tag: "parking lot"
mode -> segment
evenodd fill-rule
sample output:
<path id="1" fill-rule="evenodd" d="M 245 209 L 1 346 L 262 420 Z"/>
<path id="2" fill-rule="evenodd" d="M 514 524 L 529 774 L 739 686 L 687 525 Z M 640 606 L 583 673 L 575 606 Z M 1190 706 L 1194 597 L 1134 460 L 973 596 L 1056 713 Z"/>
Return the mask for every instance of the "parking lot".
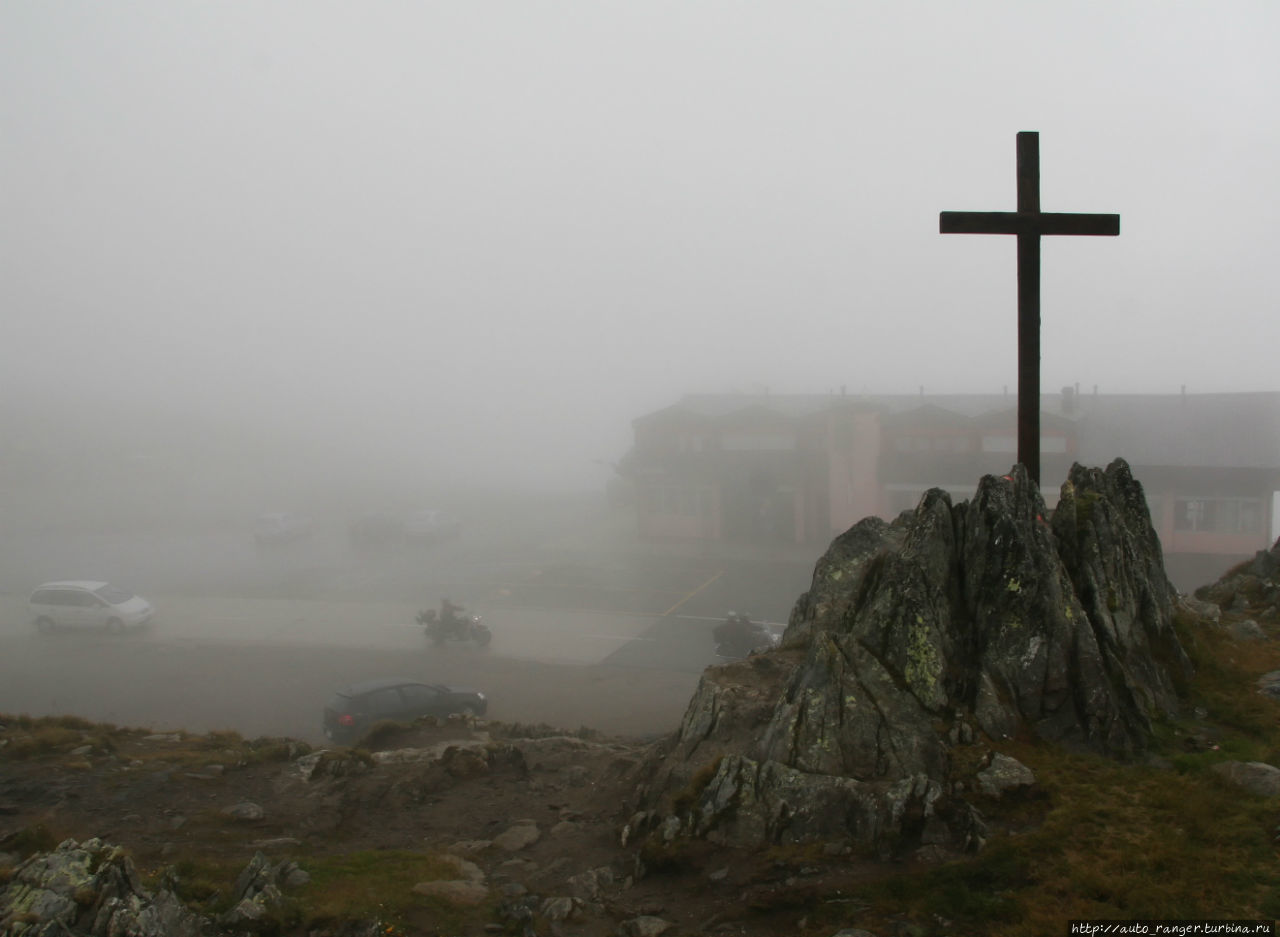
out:
<path id="1" fill-rule="evenodd" d="M 476 524 L 457 541 L 433 546 L 355 552 L 337 528 L 318 527 L 314 538 L 263 550 L 235 531 L 95 534 L 31 534 L 3 542 L 0 590 L 0 712 L 69 712 L 124 724 L 238 729 L 246 734 L 284 734 L 314 739 L 324 696 L 341 684 L 392 673 L 479 687 L 489 693 L 494 718 L 599 728 L 611 733 L 650 734 L 673 729 L 703 668 L 716 660 L 709 630 L 731 609 L 782 625 L 813 569 L 801 552 L 701 555 L 676 547 L 636 543 L 616 517 L 578 524 L 559 516 L 542 528 L 536 522 Z M 45 578 L 105 578 L 143 594 L 157 606 L 157 622 L 148 633 L 116 639 L 93 635 L 33 635 L 24 606 L 29 590 Z M 495 634 L 491 648 L 429 646 L 413 617 L 446 597 L 483 616 Z"/>

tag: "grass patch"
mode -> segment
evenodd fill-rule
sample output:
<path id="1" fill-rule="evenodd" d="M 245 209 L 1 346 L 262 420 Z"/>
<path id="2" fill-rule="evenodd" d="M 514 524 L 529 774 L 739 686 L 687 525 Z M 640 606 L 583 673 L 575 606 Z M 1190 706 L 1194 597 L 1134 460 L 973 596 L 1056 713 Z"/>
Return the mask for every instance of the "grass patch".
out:
<path id="1" fill-rule="evenodd" d="M 1025 937 L 1060 932 L 1068 919 L 1263 918 L 1280 905 L 1280 868 L 1276 866 L 1273 833 L 1280 819 L 1279 805 L 1230 789 L 1211 772 L 1186 773 L 1112 761 L 1092 755 L 1067 753 L 1045 746 L 1008 752 L 1034 769 L 1049 803 L 1039 824 L 1029 832 L 996 836 L 976 858 L 881 879 L 853 892 L 870 908 L 859 926 L 874 928 L 904 915 L 922 924 L 921 934 L 944 934 L 959 929 L 1000 937 Z M 996 806 L 990 816 L 997 821 L 1002 807 Z"/>
<path id="2" fill-rule="evenodd" d="M 442 900 L 414 894 L 411 887 L 418 882 L 456 878 L 455 866 L 431 854 L 397 850 L 358 852 L 310 859 L 302 864 L 312 879 L 295 894 L 297 906 L 304 922 L 310 927 L 338 921 L 377 920 L 401 929 L 426 913 L 440 934 L 465 931 L 467 911 Z"/>
<path id="3" fill-rule="evenodd" d="M 679 816 L 685 814 L 694 807 L 702 794 L 717 774 L 723 760 L 723 756 L 719 756 L 697 770 L 683 788 L 672 797 L 671 812 Z"/>
<path id="4" fill-rule="evenodd" d="M 217 858 L 205 851 L 197 854 L 186 855 L 150 872 L 143 872 L 143 885 L 152 890 L 164 887 L 171 889 L 183 902 L 205 913 L 222 913 L 230 908 L 233 888 L 237 877 L 248 863 L 247 859 Z"/>
<path id="5" fill-rule="evenodd" d="M 9 742 L 0 751 L 1 756 L 16 760 L 34 758 L 67 751 L 85 744 L 83 731 L 52 725 L 33 727 L 7 736 Z"/>
<path id="6" fill-rule="evenodd" d="M 313 749 L 311 745 L 305 742 L 285 738 L 261 737 L 246 744 L 241 757 L 246 764 L 290 761 L 311 753 Z"/>
<path id="7" fill-rule="evenodd" d="M 491 737 L 514 739 L 535 739 L 555 737 L 568 737 L 591 741 L 603 739 L 603 732 L 582 725 L 576 730 L 569 730 L 544 723 L 528 724 L 516 722 L 511 723 L 491 722 L 488 726 Z"/>

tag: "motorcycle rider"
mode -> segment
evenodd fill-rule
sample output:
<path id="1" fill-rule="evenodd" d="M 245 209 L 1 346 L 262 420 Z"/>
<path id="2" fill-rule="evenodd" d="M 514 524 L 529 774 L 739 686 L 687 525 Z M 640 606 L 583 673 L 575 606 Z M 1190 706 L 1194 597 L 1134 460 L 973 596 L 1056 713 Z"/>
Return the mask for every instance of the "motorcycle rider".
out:
<path id="1" fill-rule="evenodd" d="M 723 622 L 713 630 L 713 636 L 717 643 L 744 655 L 754 646 L 759 635 L 760 626 L 751 622 L 749 616 L 730 611 Z"/>
<path id="2" fill-rule="evenodd" d="M 464 610 L 462 606 L 453 604 L 448 598 L 444 598 L 441 603 L 440 620 L 444 635 L 451 635 L 456 634 L 460 636 L 465 635 L 466 618 L 460 615 Z"/>

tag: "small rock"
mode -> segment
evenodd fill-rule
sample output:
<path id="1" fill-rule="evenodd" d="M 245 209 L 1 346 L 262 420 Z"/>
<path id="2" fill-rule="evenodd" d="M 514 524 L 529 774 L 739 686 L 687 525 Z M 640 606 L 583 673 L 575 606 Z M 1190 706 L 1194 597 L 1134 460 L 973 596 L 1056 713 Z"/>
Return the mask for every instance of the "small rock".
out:
<path id="1" fill-rule="evenodd" d="M 627 937 L 658 937 L 674 926 L 672 922 L 653 916 L 644 915 L 621 922 L 620 933 Z"/>
<path id="2" fill-rule="evenodd" d="M 1187 612 L 1215 626 L 1220 623 L 1221 609 L 1217 604 L 1191 596 L 1178 596 L 1177 603 Z"/>
<path id="3" fill-rule="evenodd" d="M 678 835 L 682 825 L 680 818 L 674 815 L 670 815 L 664 820 L 661 826 L 661 834 L 664 842 L 673 842 Z"/>
<path id="4" fill-rule="evenodd" d="M 1236 639 L 1243 641 L 1253 641 L 1265 638 L 1265 633 L 1256 621 L 1248 619 L 1231 624 L 1229 633 Z"/>
<path id="5" fill-rule="evenodd" d="M 1257 683 L 1259 693 L 1275 699 L 1280 699 L 1280 670 L 1275 670 L 1267 673 L 1258 678 Z"/>
<path id="6" fill-rule="evenodd" d="M 260 920 L 266 912 L 264 905 L 251 899 L 246 898 L 242 900 L 232 909 L 222 916 L 223 924 L 235 924 Z"/>
<path id="7" fill-rule="evenodd" d="M 483 883 L 485 877 L 483 872 L 476 864 L 458 856 L 445 853 L 440 857 L 443 862 L 452 865 L 459 879 Z"/>
<path id="8" fill-rule="evenodd" d="M 224 808 L 220 811 L 222 815 L 236 820 L 247 821 L 256 821 L 265 818 L 265 811 L 260 805 L 248 801 L 244 801 Z"/>
<path id="9" fill-rule="evenodd" d="M 91 754 L 94 746 L 86 744 L 71 750 L 69 754 L 73 756 L 83 756 Z"/>
<path id="10" fill-rule="evenodd" d="M 555 922 L 568 920 L 583 906 L 583 902 L 576 898 L 568 896 L 546 898 L 541 907 L 541 914 L 549 920 Z"/>
<path id="11" fill-rule="evenodd" d="M 500 886 L 499 891 L 503 897 L 509 900 L 521 897 L 528 893 L 528 889 L 521 883 L 517 882 L 509 882 Z"/>
<path id="12" fill-rule="evenodd" d="M 571 877 L 566 882 L 574 896 L 589 901 L 595 902 L 600 899 L 602 886 L 611 886 L 615 880 L 612 870 L 606 866 L 602 866 Z"/>
<path id="13" fill-rule="evenodd" d="M 310 874 L 299 868 L 293 868 L 284 878 L 283 884 L 289 888 L 297 888 L 307 884 L 311 881 Z"/>
<path id="14" fill-rule="evenodd" d="M 1212 766 L 1212 770 L 1230 783 L 1258 796 L 1267 797 L 1280 796 L 1280 769 L 1262 762 L 1225 761 Z"/>
<path id="15" fill-rule="evenodd" d="M 510 852 L 516 852 L 538 841 L 541 835 L 539 828 L 534 820 L 528 819 L 518 821 L 513 825 L 493 839 L 493 845 Z"/>
<path id="16" fill-rule="evenodd" d="M 729 870 L 727 867 L 723 867 L 708 874 L 708 880 L 715 882 L 722 882 L 726 880 L 729 874 Z"/>
<path id="17" fill-rule="evenodd" d="M 1037 781 L 1031 769 L 1011 757 L 996 752 L 992 757 L 990 764 L 977 774 L 978 787 L 981 792 L 989 796 L 997 798 L 1010 791 L 1034 785 Z"/>

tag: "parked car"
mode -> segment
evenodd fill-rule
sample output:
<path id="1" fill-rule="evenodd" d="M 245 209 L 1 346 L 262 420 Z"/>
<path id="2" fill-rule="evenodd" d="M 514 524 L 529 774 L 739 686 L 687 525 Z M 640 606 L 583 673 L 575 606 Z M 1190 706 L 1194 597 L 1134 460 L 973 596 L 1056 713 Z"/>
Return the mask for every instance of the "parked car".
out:
<path id="1" fill-rule="evenodd" d="M 281 544 L 311 537 L 313 533 L 313 525 L 311 519 L 303 515 L 284 513 L 268 513 L 258 517 L 255 523 L 254 536 L 258 545 Z"/>
<path id="2" fill-rule="evenodd" d="M 50 632 L 61 628 L 105 631 L 111 634 L 149 625 L 154 619 L 154 607 L 145 599 L 101 580 L 65 580 L 44 583 L 33 592 L 29 600 L 29 609 L 36 627 L 43 632 Z"/>
<path id="3" fill-rule="evenodd" d="M 453 713 L 486 714 L 488 702 L 483 692 L 467 688 L 425 683 L 406 678 L 390 677 L 374 679 L 348 686 L 335 692 L 323 710 L 323 730 L 326 737 L 339 744 L 349 744 L 359 739 L 374 723 L 385 720 L 410 721 L 420 716 L 446 716 Z"/>
<path id="4" fill-rule="evenodd" d="M 410 542 L 419 543 L 432 543 L 455 538 L 461 535 L 461 522 L 442 510 L 430 509 L 412 512 L 405 516 L 403 523 L 405 539 Z"/>

